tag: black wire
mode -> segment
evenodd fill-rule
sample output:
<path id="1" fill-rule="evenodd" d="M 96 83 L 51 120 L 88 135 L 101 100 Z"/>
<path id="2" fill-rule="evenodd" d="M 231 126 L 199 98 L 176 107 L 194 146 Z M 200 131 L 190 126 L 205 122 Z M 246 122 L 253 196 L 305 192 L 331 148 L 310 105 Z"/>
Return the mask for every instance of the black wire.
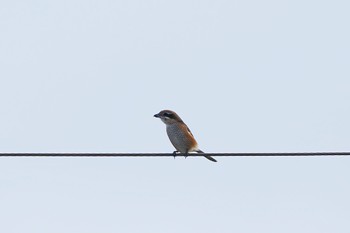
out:
<path id="1" fill-rule="evenodd" d="M 10 152 L 3 152 L 5 153 L 0 153 L 0 157 L 172 157 L 175 155 L 172 153 L 90 153 L 70 152 L 54 153 L 56 152 L 50 153 L 44 153 L 26 152 L 22 153 Z M 261 157 L 259 156 L 350 156 L 350 152 L 296 152 L 288 153 L 290 152 L 284 153 L 285 152 L 279 153 L 266 153 L 268 152 L 256 153 L 245 152 L 243 153 L 204 153 L 209 156 L 220 157 L 224 156 L 228 157 L 253 156 Z M 204 155 L 204 154 L 190 153 L 186 156 L 200 156 Z M 176 156 L 184 156 L 184 154 L 176 154 Z"/>

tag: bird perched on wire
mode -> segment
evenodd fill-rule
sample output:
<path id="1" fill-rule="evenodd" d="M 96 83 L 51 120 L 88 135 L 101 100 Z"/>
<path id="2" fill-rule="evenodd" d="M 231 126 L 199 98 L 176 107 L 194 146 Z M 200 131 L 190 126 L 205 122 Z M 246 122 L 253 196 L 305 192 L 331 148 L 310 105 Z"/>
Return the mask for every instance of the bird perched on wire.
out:
<path id="1" fill-rule="evenodd" d="M 168 110 L 163 110 L 153 116 L 159 118 L 164 122 L 166 126 L 166 130 L 169 138 L 171 142 L 176 149 L 174 152 L 174 157 L 177 152 L 184 153 L 186 158 L 189 152 L 205 153 L 199 149 L 197 142 L 194 137 L 190 130 L 187 126 L 178 115 L 174 111 Z M 214 162 L 218 162 L 210 156 L 203 154 L 204 157 Z"/>

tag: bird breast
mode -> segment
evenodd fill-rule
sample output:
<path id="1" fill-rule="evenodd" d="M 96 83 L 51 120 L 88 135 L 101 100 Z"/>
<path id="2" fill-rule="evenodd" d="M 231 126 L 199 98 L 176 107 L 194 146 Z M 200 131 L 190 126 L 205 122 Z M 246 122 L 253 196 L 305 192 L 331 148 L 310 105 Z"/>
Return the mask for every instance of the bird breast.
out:
<path id="1" fill-rule="evenodd" d="M 193 151 L 196 147 L 197 143 L 190 132 L 185 124 L 169 124 L 171 125 L 167 125 L 166 130 L 169 138 L 171 142 L 176 149 L 182 153 L 185 153 Z"/>

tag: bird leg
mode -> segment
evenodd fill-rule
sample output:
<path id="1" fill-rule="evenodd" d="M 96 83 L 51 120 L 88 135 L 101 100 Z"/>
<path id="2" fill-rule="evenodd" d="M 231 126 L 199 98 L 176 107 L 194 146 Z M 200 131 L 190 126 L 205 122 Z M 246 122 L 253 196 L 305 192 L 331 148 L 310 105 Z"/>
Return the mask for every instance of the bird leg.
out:
<path id="1" fill-rule="evenodd" d="M 177 154 L 177 152 L 180 152 L 176 150 L 176 151 L 173 152 L 174 160 Z"/>
<path id="2" fill-rule="evenodd" d="M 185 160 L 188 156 L 188 152 L 187 150 L 184 154 Z"/>

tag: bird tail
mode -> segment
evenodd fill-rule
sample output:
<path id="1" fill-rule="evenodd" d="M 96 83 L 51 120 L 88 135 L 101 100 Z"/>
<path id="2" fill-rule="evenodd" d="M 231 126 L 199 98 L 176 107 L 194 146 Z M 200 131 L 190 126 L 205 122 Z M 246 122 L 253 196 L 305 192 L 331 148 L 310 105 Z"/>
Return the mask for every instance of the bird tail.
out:
<path id="1" fill-rule="evenodd" d="M 209 160 L 213 162 L 217 162 L 217 160 L 216 160 L 212 157 L 208 155 L 205 155 L 205 152 L 202 151 L 198 149 L 198 150 L 195 151 L 198 153 L 204 153 L 204 155 L 203 156 Z"/>

